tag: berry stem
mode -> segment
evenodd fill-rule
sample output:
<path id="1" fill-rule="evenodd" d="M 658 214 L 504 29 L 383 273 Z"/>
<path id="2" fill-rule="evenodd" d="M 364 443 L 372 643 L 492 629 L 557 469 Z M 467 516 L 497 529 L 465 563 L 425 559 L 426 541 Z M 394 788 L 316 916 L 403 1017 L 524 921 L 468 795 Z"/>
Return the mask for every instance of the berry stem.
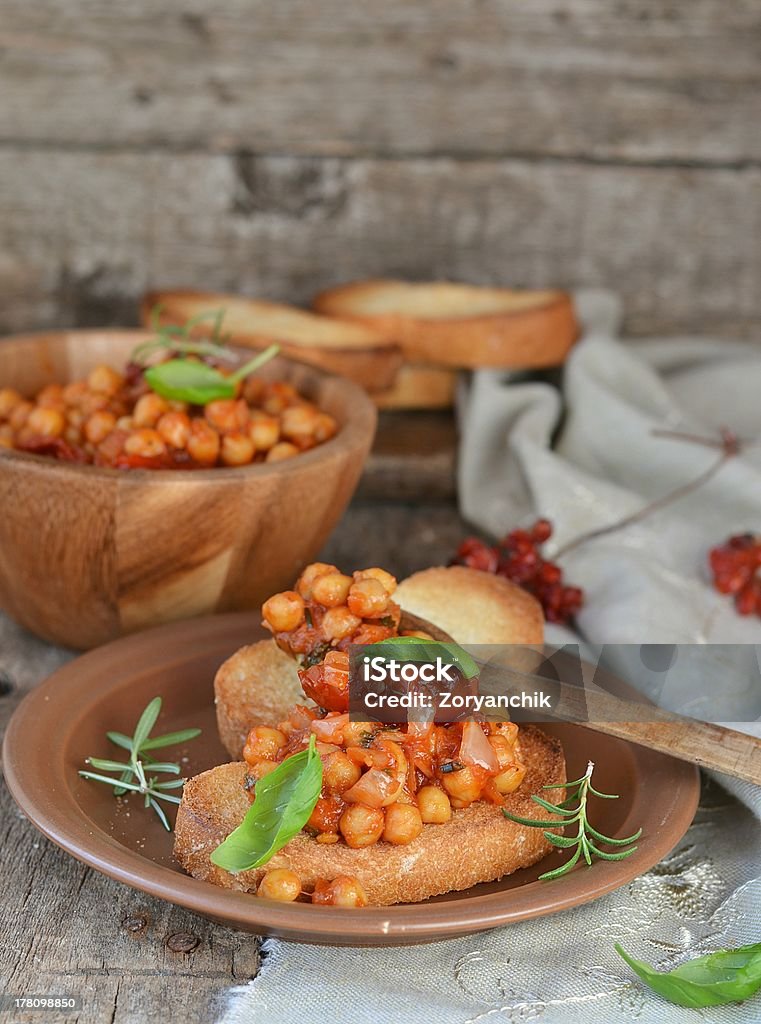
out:
<path id="1" fill-rule="evenodd" d="M 591 540 L 616 532 L 638 522 L 698 489 L 714 477 L 729 460 L 740 453 L 742 446 L 735 433 L 722 427 L 720 439 L 715 440 L 684 433 L 657 430 L 652 432 L 656 436 L 685 441 L 719 449 L 720 455 L 707 469 L 694 479 L 642 507 L 635 512 L 615 522 L 580 535 L 559 548 L 554 557 L 560 558 Z"/>

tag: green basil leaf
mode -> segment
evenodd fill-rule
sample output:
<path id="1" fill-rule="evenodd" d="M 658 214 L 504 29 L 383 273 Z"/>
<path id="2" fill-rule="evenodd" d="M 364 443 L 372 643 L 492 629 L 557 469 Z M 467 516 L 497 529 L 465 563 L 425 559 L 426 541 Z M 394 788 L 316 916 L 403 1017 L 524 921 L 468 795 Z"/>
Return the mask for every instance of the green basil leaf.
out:
<path id="1" fill-rule="evenodd" d="M 680 1006 L 698 1008 L 745 1001 L 761 989 L 761 942 L 736 949 L 720 951 L 692 960 L 669 972 L 659 972 L 647 964 L 631 957 L 617 943 L 616 950 L 637 975 L 654 991 L 670 1002 Z"/>
<path id="2" fill-rule="evenodd" d="M 320 795 L 323 775 L 322 762 L 315 745 L 315 736 L 311 735 L 308 749 L 291 756 L 282 762 L 277 769 L 266 775 L 256 783 L 254 801 L 243 821 L 211 854 L 212 863 L 234 874 L 261 866 L 267 862 L 295 836 L 299 833 L 308 820 Z"/>
<path id="3" fill-rule="evenodd" d="M 455 665 L 468 680 L 479 675 L 479 667 L 470 654 L 457 644 L 433 640 L 429 641 L 418 637 L 406 636 L 408 637 L 394 637 L 371 644 L 374 649 L 381 648 L 384 657 L 402 662 L 428 663 L 436 661 L 437 657 L 442 659 L 442 663 Z"/>
<path id="4" fill-rule="evenodd" d="M 178 358 L 169 360 L 146 369 L 144 375 L 151 388 L 159 395 L 170 400 L 184 401 L 197 405 L 205 405 L 214 400 L 234 398 L 236 393 L 236 382 L 213 367 L 198 361 Z"/>

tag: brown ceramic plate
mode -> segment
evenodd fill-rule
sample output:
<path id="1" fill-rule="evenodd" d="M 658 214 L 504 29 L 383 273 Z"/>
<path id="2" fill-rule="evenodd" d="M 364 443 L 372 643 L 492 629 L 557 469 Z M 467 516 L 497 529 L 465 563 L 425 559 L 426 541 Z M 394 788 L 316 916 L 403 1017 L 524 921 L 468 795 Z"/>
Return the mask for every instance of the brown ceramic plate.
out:
<path id="1" fill-rule="evenodd" d="M 590 758 L 597 763 L 596 783 L 605 791 L 623 794 L 619 801 L 598 801 L 597 824 L 608 835 L 627 835 L 642 826 L 645 834 L 636 853 L 625 861 L 601 863 L 550 883 L 536 881 L 540 873 L 561 862 L 558 854 L 502 880 L 416 904 L 353 911 L 299 904 L 280 904 L 221 889 L 187 876 L 172 862 L 172 838 L 138 801 L 117 802 L 106 786 L 81 779 L 77 773 L 87 756 L 115 757 L 115 752 L 103 734 L 110 729 L 131 733 L 140 710 L 156 695 L 162 696 L 161 732 L 199 725 L 204 732 L 183 751 L 167 753 L 174 759 L 186 755 L 186 774 L 191 775 L 229 759 L 217 738 L 211 684 L 218 665 L 240 646 L 258 639 L 263 632 L 250 614 L 240 613 L 169 625 L 117 641 L 85 655 L 65 666 L 29 695 L 14 714 L 6 733 L 3 750 L 5 778 L 18 805 L 44 834 L 75 857 L 118 881 L 240 929 L 297 941 L 343 945 L 392 945 L 443 939 L 556 912 L 589 901 L 620 887 L 665 857 L 691 824 L 699 800 L 699 777 L 695 767 L 574 725 L 547 726 L 564 744 L 570 779 L 582 775 Z"/>

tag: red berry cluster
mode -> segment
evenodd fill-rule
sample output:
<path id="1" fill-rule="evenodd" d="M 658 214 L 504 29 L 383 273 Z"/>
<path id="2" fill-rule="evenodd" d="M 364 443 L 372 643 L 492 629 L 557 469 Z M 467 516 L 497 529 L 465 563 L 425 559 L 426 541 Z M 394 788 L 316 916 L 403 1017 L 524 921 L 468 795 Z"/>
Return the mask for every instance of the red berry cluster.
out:
<path id="1" fill-rule="evenodd" d="M 709 562 L 714 578 L 715 588 L 721 593 L 734 595 L 735 606 L 739 614 L 744 615 L 754 614 L 761 616 L 761 539 L 751 534 L 743 534 L 730 537 L 728 541 L 712 549 L 709 554 Z"/>
<path id="2" fill-rule="evenodd" d="M 546 619 L 551 622 L 566 623 L 576 615 L 583 603 L 583 592 L 580 588 L 563 584 L 563 571 L 557 564 L 543 559 L 540 548 L 552 535 L 552 525 L 547 519 L 538 519 L 530 529 L 516 529 L 507 534 L 497 545 L 491 546 L 475 537 L 466 538 L 461 544 L 453 560 L 453 564 L 458 564 L 504 576 L 518 584 L 536 597 L 542 605 Z"/>

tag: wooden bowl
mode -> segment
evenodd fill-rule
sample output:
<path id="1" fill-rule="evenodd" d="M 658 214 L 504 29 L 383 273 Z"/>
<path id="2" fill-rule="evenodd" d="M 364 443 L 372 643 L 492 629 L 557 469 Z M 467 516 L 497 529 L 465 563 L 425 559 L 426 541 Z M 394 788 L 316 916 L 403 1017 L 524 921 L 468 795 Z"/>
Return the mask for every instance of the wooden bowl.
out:
<path id="1" fill-rule="evenodd" d="M 351 381 L 278 357 L 259 371 L 265 378 L 286 380 L 336 418 L 340 426 L 334 439 L 281 463 L 187 471 L 121 470 L 76 465 L 0 447 L 0 607 L 25 627 L 49 641 L 76 648 L 89 648 L 152 625 L 214 612 L 254 608 L 273 593 L 290 586 L 305 564 L 315 557 L 350 500 L 374 435 L 376 411 L 364 392 Z M 81 330 L 13 336 L 0 341 L 0 383 L 30 396 L 47 384 L 83 378 L 98 363 L 123 366 L 135 345 L 151 335 L 139 330 Z"/>

